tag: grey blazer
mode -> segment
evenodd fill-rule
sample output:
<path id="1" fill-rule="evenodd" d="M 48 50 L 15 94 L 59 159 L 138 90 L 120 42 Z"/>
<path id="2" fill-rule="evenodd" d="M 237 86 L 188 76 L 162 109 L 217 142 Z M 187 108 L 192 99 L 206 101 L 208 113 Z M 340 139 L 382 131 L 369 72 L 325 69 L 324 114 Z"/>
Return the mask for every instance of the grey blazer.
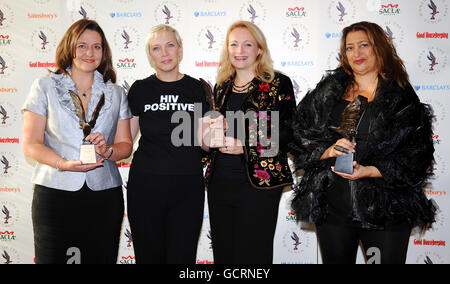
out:
<path id="1" fill-rule="evenodd" d="M 76 92 L 75 82 L 68 76 L 63 74 L 52 74 L 36 80 L 31 86 L 31 90 L 21 110 L 27 110 L 46 117 L 47 121 L 44 136 L 44 144 L 63 157 L 69 160 L 79 160 L 80 146 L 84 137 L 79 125 L 79 120 L 75 114 L 75 109 L 69 90 Z M 38 163 L 36 165 L 31 179 L 32 183 L 56 189 L 71 191 L 77 191 L 86 183 L 93 191 L 99 191 L 122 185 L 122 180 L 115 162 L 109 160 L 104 162 L 104 166 L 87 172 L 60 171 L 53 167 Z M 104 84 L 103 77 L 99 72 L 95 71 L 90 100 L 86 116 L 88 122 L 103 92 L 105 96 L 105 104 L 101 110 L 96 124 L 91 133 L 98 132 L 104 135 L 108 145 L 113 144 L 116 132 L 118 121 L 131 118 L 132 114 L 129 108 L 124 89 L 114 84 L 110 81 Z M 71 73 L 70 69 L 66 70 Z"/>

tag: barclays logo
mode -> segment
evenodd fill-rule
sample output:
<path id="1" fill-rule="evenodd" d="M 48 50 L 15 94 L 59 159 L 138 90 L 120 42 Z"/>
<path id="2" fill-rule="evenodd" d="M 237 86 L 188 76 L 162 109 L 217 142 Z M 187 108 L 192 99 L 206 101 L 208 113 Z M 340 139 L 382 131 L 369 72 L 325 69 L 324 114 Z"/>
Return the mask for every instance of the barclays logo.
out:
<path id="1" fill-rule="evenodd" d="M 112 12 L 109 14 L 111 18 L 138 18 L 142 17 L 142 12 Z"/>
<path id="2" fill-rule="evenodd" d="M 337 33 L 333 33 L 327 32 L 326 34 L 325 32 L 325 37 L 328 39 L 340 39 L 342 36 L 342 32 Z"/>
<path id="3" fill-rule="evenodd" d="M 282 61 L 281 64 L 282 67 L 313 67 L 314 65 L 314 61 Z"/>
<path id="4" fill-rule="evenodd" d="M 227 15 L 226 11 L 195 11 L 194 14 L 194 16 L 198 18 L 199 17 L 226 17 Z"/>
<path id="5" fill-rule="evenodd" d="M 414 88 L 417 91 L 449 91 L 450 89 L 450 85 L 415 85 Z"/>

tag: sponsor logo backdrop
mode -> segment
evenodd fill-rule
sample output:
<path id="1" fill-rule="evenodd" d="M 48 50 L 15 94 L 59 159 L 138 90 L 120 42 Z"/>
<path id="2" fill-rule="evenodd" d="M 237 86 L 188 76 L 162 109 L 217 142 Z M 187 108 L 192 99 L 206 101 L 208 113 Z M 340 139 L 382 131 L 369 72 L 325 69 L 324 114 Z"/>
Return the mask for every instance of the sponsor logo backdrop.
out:
<path id="1" fill-rule="evenodd" d="M 34 263 L 33 232 L 31 218 L 32 185 L 29 181 L 35 163 L 24 156 L 21 145 L 21 131 L 22 117 L 20 109 L 28 93 L 32 81 L 54 67 L 54 56 L 56 47 L 63 34 L 72 22 L 84 17 L 97 20 L 104 29 L 113 51 L 113 58 L 118 77 L 118 84 L 126 89 L 137 79 L 145 78 L 154 72 L 148 64 L 144 48 L 147 31 L 154 25 L 163 23 L 172 25 L 179 30 L 184 41 L 184 57 L 180 70 L 197 78 L 204 78 L 213 84 L 226 31 L 231 22 L 241 19 L 255 22 L 265 33 L 276 68 L 290 76 L 293 81 L 297 102 L 320 80 L 325 70 L 336 67 L 339 59 L 339 43 L 342 28 L 356 21 L 366 20 L 378 23 L 392 39 L 405 63 L 412 83 L 422 101 L 432 105 L 436 116 L 434 135 L 436 150 L 435 176 L 428 184 L 426 190 L 428 196 L 435 199 L 441 208 L 437 224 L 424 235 L 412 234 L 407 263 L 450 263 L 450 250 L 447 244 L 450 233 L 449 177 L 450 139 L 449 123 L 450 93 L 449 61 L 450 43 L 448 36 L 450 25 L 449 10 L 450 0 L 302 0 L 238 0 L 234 1 L 220 0 L 65 0 L 3 0 L 0 5 L 0 236 L 0 263 Z M 279 208 L 279 217 L 274 243 L 274 263 L 322 263 L 313 226 L 297 223 L 289 204 L 292 194 L 286 187 Z M 197 263 L 213 263 L 208 209 L 205 205 L 204 223 L 199 242 Z M 131 264 L 135 262 L 129 223 L 125 214 L 118 263 Z M 124 195 L 131 159 L 118 162 L 124 183 Z M 360 251 L 357 262 L 365 263 Z"/>

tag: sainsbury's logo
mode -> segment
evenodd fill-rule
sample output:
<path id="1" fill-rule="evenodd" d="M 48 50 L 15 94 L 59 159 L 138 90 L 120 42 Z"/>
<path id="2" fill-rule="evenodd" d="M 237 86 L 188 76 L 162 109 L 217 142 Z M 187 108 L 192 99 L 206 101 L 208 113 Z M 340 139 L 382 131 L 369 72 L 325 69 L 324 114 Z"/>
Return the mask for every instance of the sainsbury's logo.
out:
<path id="1" fill-rule="evenodd" d="M 0 88 L 0 93 L 5 93 L 14 94 L 18 92 L 18 89 L 16 88 Z"/>
<path id="2" fill-rule="evenodd" d="M 30 19 L 51 19 L 51 20 L 59 18 L 57 17 L 59 16 L 55 13 L 28 13 L 27 16 Z"/>

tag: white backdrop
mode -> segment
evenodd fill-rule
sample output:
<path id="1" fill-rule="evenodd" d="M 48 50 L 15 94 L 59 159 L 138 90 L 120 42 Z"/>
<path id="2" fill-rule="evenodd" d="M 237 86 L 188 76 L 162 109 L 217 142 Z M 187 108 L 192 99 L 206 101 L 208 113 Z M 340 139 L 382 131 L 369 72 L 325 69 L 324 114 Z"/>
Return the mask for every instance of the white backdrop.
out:
<path id="1" fill-rule="evenodd" d="M 34 79 L 46 74 L 46 69 L 54 66 L 55 49 L 66 29 L 83 15 L 100 23 L 113 50 L 113 58 L 118 77 L 118 84 L 127 87 L 137 79 L 145 78 L 154 72 L 149 66 L 144 49 L 146 34 L 154 24 L 168 23 L 178 29 L 184 40 L 184 58 L 180 68 L 182 72 L 197 78 L 202 77 L 214 84 L 219 55 L 228 26 L 238 19 L 253 20 L 263 30 L 267 38 L 276 69 L 286 73 L 294 82 L 297 101 L 320 80 L 325 70 L 336 67 L 341 29 L 354 22 L 365 20 L 378 23 L 392 36 L 400 55 L 404 59 L 411 81 L 422 101 L 434 106 L 436 120 L 434 125 L 436 154 L 435 176 L 426 188 L 428 197 L 435 199 L 441 209 L 436 226 L 424 235 L 412 234 L 407 263 L 450 263 L 450 250 L 446 243 L 450 235 L 450 206 L 447 193 L 450 182 L 448 172 L 450 153 L 448 146 L 449 132 L 450 87 L 449 64 L 450 45 L 448 34 L 450 27 L 449 8 L 450 0 L 302 0 L 151 0 L 0 0 L 0 104 L 7 115 L 0 113 L 0 182 L 0 263 L 7 263 L 7 254 L 11 263 L 34 263 L 33 233 L 31 218 L 32 185 L 30 179 L 34 162 L 24 156 L 21 143 L 22 116 L 20 110 Z M 274 249 L 274 263 L 322 263 L 313 226 L 308 228 L 297 223 L 289 205 L 291 193 L 287 188 L 280 204 Z M 209 231 L 209 214 L 206 206 L 197 259 L 198 263 L 213 263 Z M 135 263 L 127 218 L 125 214 L 118 263 Z M 130 159 L 118 163 L 125 185 L 127 181 Z M 126 48 L 122 36 L 126 32 L 132 42 Z M 208 30 L 214 37 L 213 42 L 205 36 Z M 79 231 L 84 235 L 89 239 L 89 231 Z M 364 263 L 361 252 L 357 262 Z M 48 39 L 43 44 L 42 35 Z M 436 64 L 431 65 L 434 56 Z"/>

